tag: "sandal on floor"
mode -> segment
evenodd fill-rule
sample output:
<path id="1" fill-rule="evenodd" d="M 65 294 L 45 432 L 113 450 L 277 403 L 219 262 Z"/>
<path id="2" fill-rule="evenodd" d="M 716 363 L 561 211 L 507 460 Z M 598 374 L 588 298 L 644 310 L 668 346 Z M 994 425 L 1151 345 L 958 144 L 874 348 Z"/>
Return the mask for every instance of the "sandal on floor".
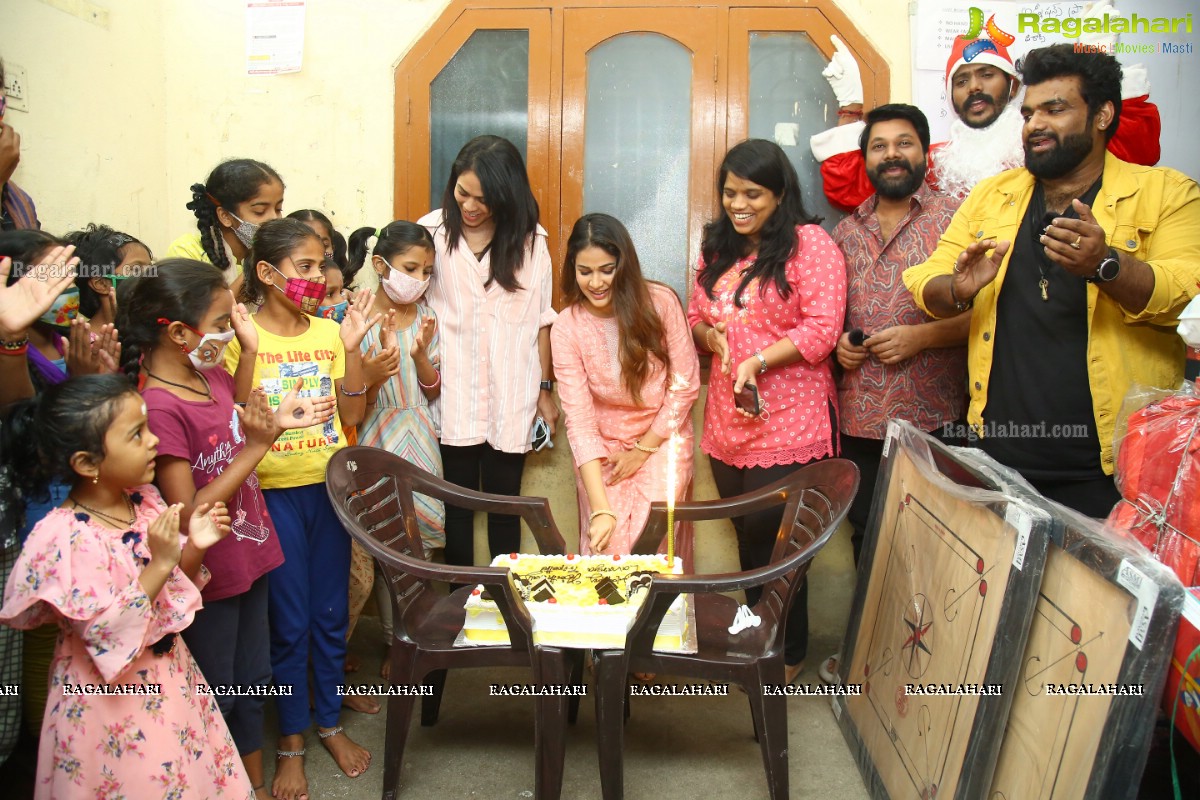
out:
<path id="1" fill-rule="evenodd" d="M 820 678 L 825 684 L 836 685 L 840 684 L 840 679 L 838 672 L 840 665 L 841 653 L 836 653 L 823 661 L 818 668 L 818 674 Z"/>

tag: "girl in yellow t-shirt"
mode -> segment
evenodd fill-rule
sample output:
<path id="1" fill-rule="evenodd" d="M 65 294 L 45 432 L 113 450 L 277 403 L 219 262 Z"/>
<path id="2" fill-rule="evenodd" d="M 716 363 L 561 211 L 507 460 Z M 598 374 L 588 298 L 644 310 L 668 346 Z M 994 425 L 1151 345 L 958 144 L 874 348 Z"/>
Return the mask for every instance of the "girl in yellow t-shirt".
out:
<path id="1" fill-rule="evenodd" d="M 272 794 L 277 797 L 298 797 L 308 792 L 303 766 L 304 733 L 315 716 L 319 738 L 348 777 L 360 776 L 370 764 L 370 752 L 351 740 L 338 723 L 346 643 L 350 541 L 325 492 L 324 479 L 329 457 L 346 444 L 342 425 L 357 425 L 365 414 L 367 389 L 362 374 L 360 343 L 368 329 L 380 321 L 379 313 L 367 318 L 375 298 L 367 291 L 356 295 L 342 324 L 314 316 L 324 295 L 325 252 L 320 237 L 300 221 L 281 219 L 264 223 L 254 237 L 244 268 L 238 308 L 233 323 L 238 335 L 227 348 L 226 365 L 235 377 L 237 401 L 245 401 L 253 387 L 263 387 L 273 406 L 298 383 L 303 396 L 337 396 L 337 413 L 327 424 L 284 432 L 258 467 L 258 478 L 286 560 L 270 574 L 269 591 L 272 668 L 276 685 L 291 687 L 290 696 L 277 697 L 280 735 Z M 309 712 L 307 670 L 311 657 L 315 711 Z M 252 315 L 245 310 L 250 303 L 259 307 Z"/>

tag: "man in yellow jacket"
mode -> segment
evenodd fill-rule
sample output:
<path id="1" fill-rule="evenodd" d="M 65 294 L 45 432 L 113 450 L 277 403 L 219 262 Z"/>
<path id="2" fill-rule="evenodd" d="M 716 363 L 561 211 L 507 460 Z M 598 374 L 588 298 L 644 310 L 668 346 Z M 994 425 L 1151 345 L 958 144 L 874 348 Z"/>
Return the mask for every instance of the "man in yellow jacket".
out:
<path id="1" fill-rule="evenodd" d="M 1114 428 L 1124 395 L 1133 384 L 1173 388 L 1183 379 L 1184 345 L 1174 329 L 1180 311 L 1200 290 L 1200 190 L 1195 182 L 1175 170 L 1132 165 L 1106 153 L 1105 146 L 1120 124 L 1121 66 L 1108 54 L 1075 53 L 1069 44 L 1031 50 L 1022 68 L 1026 91 L 1022 106 L 1025 165 L 979 183 L 958 211 L 929 261 L 905 270 L 904 281 L 920 306 L 934 317 L 949 317 L 973 307 L 968 356 L 970 400 L 968 419 L 980 447 L 1030 480 L 1045 495 L 1094 517 L 1106 516 L 1119 497 L 1112 479 Z"/>

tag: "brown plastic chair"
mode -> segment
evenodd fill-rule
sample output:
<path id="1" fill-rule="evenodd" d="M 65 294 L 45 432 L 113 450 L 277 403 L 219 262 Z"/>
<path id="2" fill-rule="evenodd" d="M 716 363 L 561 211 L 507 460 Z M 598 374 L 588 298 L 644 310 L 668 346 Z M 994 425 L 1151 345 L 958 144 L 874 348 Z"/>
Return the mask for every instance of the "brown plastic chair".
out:
<path id="1" fill-rule="evenodd" d="M 859 469 L 849 460 L 833 459 L 806 466 L 763 489 L 728 499 L 679 503 L 674 512 L 677 521 L 732 518 L 784 504 L 785 508 L 770 565 L 746 572 L 698 576 L 656 575 L 627 637 L 625 650 L 597 651 L 597 717 L 602 794 L 605 800 L 623 798 L 623 727 L 628 699 L 627 674 L 635 671 L 741 685 L 748 696 L 772 800 L 788 798 L 786 695 L 763 696 L 763 684 L 784 685 L 784 635 L 787 609 L 806 576 L 811 560 L 828 541 L 846 515 L 859 484 Z M 693 594 L 698 652 L 694 654 L 653 652 L 653 639 L 670 604 L 682 593 Z M 761 625 L 732 635 L 727 631 L 740 604 L 721 594 L 763 585 L 763 594 L 753 610 L 761 619 Z M 656 551 L 666 532 L 666 506 L 654 502 L 647 524 L 632 551 L 645 555 Z"/>
<path id="2" fill-rule="evenodd" d="M 394 634 L 390 649 L 392 686 L 430 686 L 433 695 L 422 697 L 422 725 L 431 726 L 437 719 L 448 668 L 530 666 L 535 685 L 578 683 L 583 664 L 578 653 L 533 645 L 530 615 L 507 568 L 443 565 L 425 560 L 414 507 L 414 491 L 472 510 L 521 515 L 532 531 L 542 554 L 563 554 L 564 542 L 544 498 L 493 495 L 465 489 L 430 474 L 388 451 L 367 447 L 351 447 L 338 451 L 328 464 L 326 479 L 327 492 L 348 533 L 375 558 L 387 580 L 393 608 Z M 560 695 L 535 698 L 535 797 L 553 800 L 560 796 L 563 776 L 568 699 Z M 477 584 L 485 585 L 508 626 L 510 646 L 453 647 L 453 643 L 464 624 L 464 602 Z M 393 798 L 398 794 L 402 759 L 414 707 L 414 697 L 392 695 L 388 700 L 382 798 Z M 464 584 L 446 596 L 433 582 Z M 573 723 L 578 700 L 570 704 L 570 718 Z"/>

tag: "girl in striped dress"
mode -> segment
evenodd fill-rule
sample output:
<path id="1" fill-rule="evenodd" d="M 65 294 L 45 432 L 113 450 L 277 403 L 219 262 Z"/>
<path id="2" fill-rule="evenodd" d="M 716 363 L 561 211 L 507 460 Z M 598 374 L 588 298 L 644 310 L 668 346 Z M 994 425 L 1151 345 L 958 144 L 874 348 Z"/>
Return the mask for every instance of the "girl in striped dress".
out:
<path id="1" fill-rule="evenodd" d="M 433 238 L 422 225 L 397 220 L 379 230 L 363 227 L 352 234 L 349 241 L 351 269 L 356 271 L 366 263 L 378 274 L 380 288 L 372 312 L 384 313 L 384 319 L 367 333 L 361 345 L 368 388 L 366 417 L 359 429 L 359 445 L 383 448 L 440 477 L 443 473 L 434 408 L 430 405 L 439 395 L 441 387 L 439 344 L 436 315 L 430 307 L 421 302 L 433 270 L 435 254 Z M 426 553 L 445 547 L 445 508 L 441 502 L 420 494 L 415 497 L 419 528 Z M 373 559 L 355 544 L 352 559 L 351 590 L 351 631 L 374 581 Z M 383 590 L 376 595 L 387 642 L 391 639 L 390 601 Z M 382 580 L 377 585 L 385 591 Z"/>

